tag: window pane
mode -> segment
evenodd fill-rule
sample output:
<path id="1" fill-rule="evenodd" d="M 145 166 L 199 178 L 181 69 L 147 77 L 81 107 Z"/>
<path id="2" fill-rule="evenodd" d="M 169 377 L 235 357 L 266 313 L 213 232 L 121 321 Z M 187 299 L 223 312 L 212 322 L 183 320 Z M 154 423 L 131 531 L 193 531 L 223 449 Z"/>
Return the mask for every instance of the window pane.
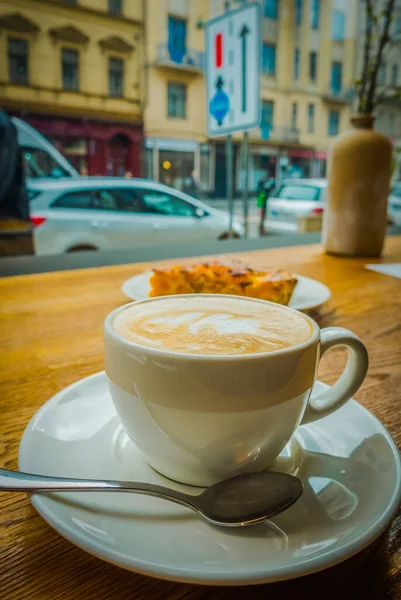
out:
<path id="1" fill-rule="evenodd" d="M 342 63 L 340 62 L 333 62 L 332 64 L 331 77 L 331 86 L 333 93 L 338 93 L 341 91 L 342 85 Z"/>
<path id="2" fill-rule="evenodd" d="M 108 11 L 114 14 L 119 15 L 122 13 L 122 0 L 108 0 Z"/>
<path id="3" fill-rule="evenodd" d="M 295 9 L 295 23 L 298 25 L 300 25 L 302 21 L 302 12 L 303 4 L 302 0 L 296 0 Z"/>
<path id="4" fill-rule="evenodd" d="M 91 208 L 92 199 L 92 195 L 90 191 L 82 191 L 78 192 L 69 193 L 65 194 L 55 201 L 52 206 L 56 207 L 72 209 L 87 209 Z"/>
<path id="5" fill-rule="evenodd" d="M 309 74 L 310 78 L 312 81 L 316 80 L 317 76 L 317 53 L 313 51 L 314 52 L 310 52 L 309 61 Z"/>
<path id="6" fill-rule="evenodd" d="M 188 203 L 180 199 L 174 197 L 166 193 L 149 190 L 143 190 L 142 197 L 144 204 L 149 212 L 170 216 L 194 216 L 194 207 Z"/>
<path id="7" fill-rule="evenodd" d="M 299 62 L 300 54 L 299 49 L 295 49 L 294 54 L 294 78 L 296 81 L 299 77 Z"/>
<path id="8" fill-rule="evenodd" d="M 93 197 L 92 208 L 99 210 L 118 210 L 118 206 L 115 194 L 112 190 L 98 190 L 93 192 Z"/>
<path id="9" fill-rule="evenodd" d="M 73 91 L 79 91 L 79 55 L 77 50 L 62 48 L 62 81 L 63 89 Z"/>
<path id="10" fill-rule="evenodd" d="M 262 138 L 265 139 L 269 139 L 270 131 L 273 127 L 274 117 L 274 101 L 262 101 L 261 121 L 261 125 L 260 123 Z"/>
<path id="11" fill-rule="evenodd" d="M 398 82 L 398 65 L 396 64 L 395 63 L 392 67 L 391 83 L 393 86 L 397 86 Z"/>
<path id="12" fill-rule="evenodd" d="M 310 0 L 310 9 L 311 13 L 310 17 L 311 25 L 313 29 L 317 29 L 319 28 L 320 18 L 320 0 Z"/>
<path id="13" fill-rule="evenodd" d="M 310 186 L 283 185 L 278 192 L 276 197 L 289 200 L 318 200 L 319 196 L 319 188 Z"/>
<path id="14" fill-rule="evenodd" d="M 335 10 L 332 17 L 332 36 L 333 40 L 344 40 L 345 28 L 345 14 L 343 11 Z"/>
<path id="15" fill-rule="evenodd" d="M 68 177 L 71 175 L 66 171 L 46 152 L 37 148 L 23 146 L 22 148 L 24 168 L 26 177 L 36 178 L 43 177 L 50 177 L 55 178 L 64 177 Z"/>
<path id="16" fill-rule="evenodd" d="M 308 125 L 308 133 L 313 133 L 314 131 L 315 108 L 314 104 L 309 104 L 308 107 L 307 115 Z"/>
<path id="17" fill-rule="evenodd" d="M 170 16 L 168 17 L 168 48 L 171 60 L 177 63 L 182 63 L 187 52 L 186 49 L 186 43 L 187 25 L 185 20 Z"/>
<path id="18" fill-rule="evenodd" d="M 330 136 L 334 136 L 338 134 L 339 130 L 339 111 L 334 110 L 330 110 L 329 112 L 328 121 L 328 135 Z"/>
<path id="19" fill-rule="evenodd" d="M 119 97 L 123 97 L 124 79 L 124 61 L 119 58 L 109 58 L 109 92 L 110 96 Z"/>
<path id="20" fill-rule="evenodd" d="M 134 188 L 120 188 L 116 190 L 112 190 L 113 195 L 117 198 L 118 208 L 122 211 L 132 213 L 141 213 L 148 212 L 141 198 L 141 190 Z"/>
<path id="21" fill-rule="evenodd" d="M 278 19 L 278 0 L 264 0 L 264 17 L 276 20 Z"/>
<path id="22" fill-rule="evenodd" d="M 275 75 L 276 67 L 276 46 L 272 44 L 263 43 L 262 50 L 262 71 L 270 75 Z"/>
<path id="23" fill-rule="evenodd" d="M 185 118 L 186 114 L 186 85 L 184 84 L 168 83 L 168 117 Z"/>
<path id="24" fill-rule="evenodd" d="M 8 38 L 8 56 L 9 78 L 10 83 L 21 84 L 28 84 L 28 43 L 26 40 L 14 38 Z"/>
<path id="25" fill-rule="evenodd" d="M 297 127 L 297 103 L 293 103 L 292 106 L 291 121 L 291 125 L 293 129 L 296 129 Z"/>

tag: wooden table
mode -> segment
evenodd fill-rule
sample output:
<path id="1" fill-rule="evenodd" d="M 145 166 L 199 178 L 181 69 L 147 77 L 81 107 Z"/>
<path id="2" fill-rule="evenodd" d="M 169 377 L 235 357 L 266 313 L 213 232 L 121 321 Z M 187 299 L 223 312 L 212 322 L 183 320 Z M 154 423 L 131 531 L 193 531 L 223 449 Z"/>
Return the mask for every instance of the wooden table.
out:
<path id="1" fill-rule="evenodd" d="M 178 599 L 193 600 L 251 598 L 256 599 L 316 598 L 401 600 L 401 521 L 399 513 L 391 527 L 375 544 L 349 561 L 318 574 L 287 582 L 249 588 L 211 588 L 167 582 L 140 576 L 105 563 L 87 554 L 60 537 L 36 514 L 25 494 L 1 494 L 0 499 L 0 600 L 35 600 Z M 0 330 L 2 355 L 0 362 L 0 466 L 16 470 L 19 440 L 30 418 L 49 397 L 74 381 L 102 369 L 102 321 L 112 309 L 127 301 L 120 290 L 123 280 L 150 268 L 147 263 L 85 270 L 14 277 L 0 280 Z M 321 326 L 338 325 L 350 328 L 364 340 L 370 353 L 371 365 L 367 379 L 356 397 L 382 421 L 400 446 L 401 439 L 401 280 L 365 269 L 363 260 L 334 258 L 323 255 L 318 245 L 243 253 L 239 257 L 255 265 L 272 265 L 321 280 L 332 289 L 332 298 L 315 317 Z M 344 362 L 343 351 L 333 349 L 322 362 L 318 377 L 330 383 L 338 377 Z M 401 236 L 388 238 L 383 262 L 401 262 Z"/>

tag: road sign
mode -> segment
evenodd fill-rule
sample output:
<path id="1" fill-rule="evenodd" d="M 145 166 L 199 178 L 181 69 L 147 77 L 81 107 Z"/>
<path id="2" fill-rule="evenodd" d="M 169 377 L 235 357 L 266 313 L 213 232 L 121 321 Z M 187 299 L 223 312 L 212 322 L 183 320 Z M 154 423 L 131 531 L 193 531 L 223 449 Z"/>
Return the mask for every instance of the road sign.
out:
<path id="1" fill-rule="evenodd" d="M 207 129 L 210 136 L 226 135 L 235 131 L 247 130 L 260 124 L 260 71 L 261 37 L 260 27 L 261 19 L 261 7 L 259 2 L 246 4 L 235 10 L 227 12 L 220 16 L 207 22 L 205 26 L 206 44 L 206 93 L 207 115 Z"/>

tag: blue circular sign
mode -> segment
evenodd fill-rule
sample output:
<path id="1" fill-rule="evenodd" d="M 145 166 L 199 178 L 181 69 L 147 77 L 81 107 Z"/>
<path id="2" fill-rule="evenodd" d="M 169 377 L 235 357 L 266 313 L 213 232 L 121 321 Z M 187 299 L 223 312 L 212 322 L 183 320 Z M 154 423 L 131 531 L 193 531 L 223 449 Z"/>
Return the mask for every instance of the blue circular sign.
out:
<path id="1" fill-rule="evenodd" d="M 210 102 L 209 107 L 210 114 L 216 119 L 219 125 L 221 125 L 225 117 L 229 111 L 230 105 L 228 96 L 223 90 L 219 89 L 214 96 Z"/>

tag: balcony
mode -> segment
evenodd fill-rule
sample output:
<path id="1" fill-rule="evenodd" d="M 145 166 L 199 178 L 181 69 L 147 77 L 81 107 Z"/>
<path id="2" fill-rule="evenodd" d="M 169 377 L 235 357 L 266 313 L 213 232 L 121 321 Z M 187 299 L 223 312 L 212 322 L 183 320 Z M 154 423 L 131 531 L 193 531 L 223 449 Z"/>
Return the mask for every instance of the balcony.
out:
<path id="1" fill-rule="evenodd" d="M 350 105 L 353 103 L 355 96 L 355 90 L 356 89 L 352 88 L 335 89 L 331 87 L 323 94 L 323 99 L 329 102 L 332 102 L 340 104 L 346 104 Z"/>
<path id="2" fill-rule="evenodd" d="M 262 125 L 261 127 L 252 129 L 250 132 L 251 137 L 255 139 L 264 140 L 273 142 L 278 143 L 299 143 L 300 139 L 300 134 L 299 129 L 294 127 L 288 126 L 275 126 L 271 128 Z"/>
<path id="3" fill-rule="evenodd" d="M 177 69 L 196 74 L 202 73 L 204 69 L 204 53 L 202 52 L 186 49 L 184 54 L 170 50 L 168 43 L 159 43 L 156 48 L 156 57 L 154 63 L 155 66 L 166 69 Z"/>

